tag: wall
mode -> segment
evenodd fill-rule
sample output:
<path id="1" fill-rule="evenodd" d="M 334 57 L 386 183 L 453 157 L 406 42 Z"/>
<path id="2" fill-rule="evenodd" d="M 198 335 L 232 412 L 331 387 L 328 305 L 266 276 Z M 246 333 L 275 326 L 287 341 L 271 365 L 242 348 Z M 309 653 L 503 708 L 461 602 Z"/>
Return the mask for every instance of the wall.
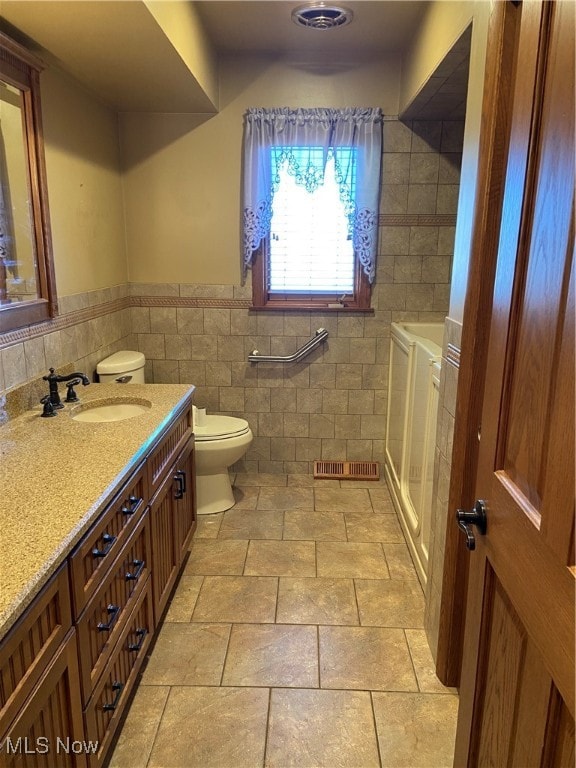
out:
<path id="1" fill-rule="evenodd" d="M 54 320 L 0 335 L 0 394 L 45 374 L 50 366 L 77 365 L 91 374 L 96 361 L 110 352 L 132 344 L 128 298 L 127 272 L 117 122 L 116 114 L 99 103 L 67 76 L 54 69 L 46 69 L 41 76 L 41 94 L 49 203 L 57 289 L 60 315 Z M 24 393 L 24 405 L 37 403 L 38 388 L 34 386 Z"/>
<path id="2" fill-rule="evenodd" d="M 405 125 L 397 120 L 399 72 L 396 60 L 358 66 L 307 64 L 237 59 L 224 63 L 221 73 L 220 114 L 199 125 L 191 115 L 122 115 L 120 121 L 123 158 L 129 270 L 133 306 L 132 319 L 140 350 L 146 354 L 149 381 L 196 383 L 198 406 L 248 418 L 256 438 L 241 467 L 247 471 L 309 473 L 313 459 L 382 459 L 387 395 L 390 321 L 403 319 L 443 321 L 447 313 L 463 125 L 459 122 L 421 121 Z M 372 299 L 374 314 L 258 313 L 250 312 L 251 285 L 240 285 L 239 217 L 242 116 L 248 106 L 283 106 L 381 106 L 385 113 L 383 170 L 378 271 Z M 252 350 L 283 355 L 293 352 L 320 327 L 328 328 L 330 336 L 325 346 L 299 365 L 248 364 L 247 357 Z"/>
<path id="3" fill-rule="evenodd" d="M 461 345 L 462 326 L 468 281 L 468 268 L 472 243 L 483 95 L 488 28 L 492 2 L 482 1 L 469 3 L 472 20 L 472 30 L 466 115 L 462 154 L 461 182 L 459 193 L 449 309 L 445 324 L 445 336 L 441 372 L 440 395 L 435 452 L 435 467 L 428 578 L 426 596 L 425 626 L 429 643 L 435 658 L 440 624 L 446 532 L 446 526 L 455 524 L 453 519 L 454 511 L 448 507 Z"/>

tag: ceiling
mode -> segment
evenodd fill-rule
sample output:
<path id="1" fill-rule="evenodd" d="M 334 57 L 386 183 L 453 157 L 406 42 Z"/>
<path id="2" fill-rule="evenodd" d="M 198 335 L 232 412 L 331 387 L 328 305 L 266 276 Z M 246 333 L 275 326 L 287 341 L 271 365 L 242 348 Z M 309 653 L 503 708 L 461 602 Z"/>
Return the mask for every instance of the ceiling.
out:
<path id="1" fill-rule="evenodd" d="M 353 11 L 354 17 L 351 24 L 334 29 L 322 30 L 299 27 L 291 21 L 291 14 L 294 9 L 305 4 L 301 1 L 288 2 L 283 0 L 251 1 L 247 2 L 224 0 L 203 0 L 195 3 L 206 29 L 216 48 L 219 52 L 270 54 L 312 54 L 316 56 L 335 56 L 342 58 L 370 57 L 402 51 L 411 40 L 428 2 L 412 0 L 372 0 L 364 1 L 348 0 L 332 3 L 328 1 L 325 5 L 342 5 Z"/>
<path id="2" fill-rule="evenodd" d="M 50 64 L 54 63 L 69 73 L 105 102 L 119 111 L 214 112 L 215 108 L 200 87 L 174 46 L 141 0 L 0 0 L 0 28 L 26 45 Z M 354 20 L 350 25 L 330 30 L 318 30 L 299 27 L 291 21 L 291 11 L 303 3 L 282 0 L 250 1 L 205 0 L 194 4 L 217 54 L 291 55 L 350 60 L 399 52 L 411 39 L 427 3 L 414 0 L 370 0 L 366 2 L 346 0 L 345 5 L 353 10 Z"/>

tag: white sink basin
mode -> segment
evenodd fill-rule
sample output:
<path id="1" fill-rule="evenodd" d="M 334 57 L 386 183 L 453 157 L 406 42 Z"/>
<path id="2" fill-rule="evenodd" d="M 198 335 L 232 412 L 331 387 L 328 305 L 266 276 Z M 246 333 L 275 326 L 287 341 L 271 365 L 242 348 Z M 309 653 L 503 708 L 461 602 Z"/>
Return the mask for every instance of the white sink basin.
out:
<path id="1" fill-rule="evenodd" d="M 140 415 L 150 409 L 152 404 L 149 400 L 127 398 L 125 399 L 114 399 L 94 401 L 77 407 L 70 415 L 73 420 L 85 422 L 111 422 L 122 421 Z"/>

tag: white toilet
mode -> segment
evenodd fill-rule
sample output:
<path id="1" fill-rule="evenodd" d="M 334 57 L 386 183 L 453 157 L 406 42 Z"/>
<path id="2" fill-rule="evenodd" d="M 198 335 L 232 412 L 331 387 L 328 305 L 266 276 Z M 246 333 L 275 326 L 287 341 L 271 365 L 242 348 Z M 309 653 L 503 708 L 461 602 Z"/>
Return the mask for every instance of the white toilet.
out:
<path id="1" fill-rule="evenodd" d="M 212 514 L 224 511 L 232 507 L 235 501 L 227 468 L 244 456 L 252 442 L 253 434 L 247 421 L 241 418 L 219 415 L 206 415 L 204 409 L 194 407 L 195 460 L 196 470 L 197 514 Z"/>
<path id="2" fill-rule="evenodd" d="M 98 363 L 96 370 L 100 383 L 128 383 L 141 384 L 145 383 L 144 376 L 145 356 L 140 352 L 129 350 L 123 350 L 115 353 L 104 359 Z"/>

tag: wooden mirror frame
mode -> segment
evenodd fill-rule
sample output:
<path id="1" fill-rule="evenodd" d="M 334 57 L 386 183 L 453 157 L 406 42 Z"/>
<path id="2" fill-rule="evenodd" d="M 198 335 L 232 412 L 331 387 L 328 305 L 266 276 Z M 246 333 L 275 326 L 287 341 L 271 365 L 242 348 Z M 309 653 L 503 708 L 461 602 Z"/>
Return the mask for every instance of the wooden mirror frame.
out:
<path id="1" fill-rule="evenodd" d="M 32 225 L 31 239 L 34 245 L 36 263 L 37 299 L 0 306 L 0 334 L 49 319 L 57 314 L 57 303 L 48 200 L 41 115 L 39 75 L 44 67 L 42 62 L 25 48 L 0 31 L 0 79 L 22 91 L 23 109 L 23 140 L 29 178 L 30 206 Z"/>

